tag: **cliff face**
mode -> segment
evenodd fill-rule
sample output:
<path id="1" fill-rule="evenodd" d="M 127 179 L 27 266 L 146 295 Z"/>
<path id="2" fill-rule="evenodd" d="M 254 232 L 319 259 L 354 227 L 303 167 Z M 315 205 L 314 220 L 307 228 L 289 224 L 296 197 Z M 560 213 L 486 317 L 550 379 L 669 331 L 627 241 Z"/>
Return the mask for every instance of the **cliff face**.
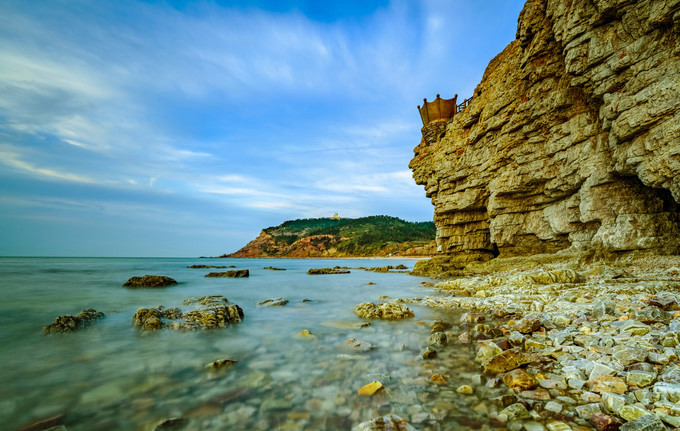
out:
<path id="1" fill-rule="evenodd" d="M 423 127 L 423 138 L 410 165 L 417 183 L 423 185 L 434 205 L 438 252 L 468 261 L 494 257 L 556 252 L 563 249 L 614 252 L 645 250 L 669 254 L 680 253 L 680 70 L 680 0 L 528 0 L 519 18 L 517 38 L 489 64 L 470 106 L 447 123 Z"/>

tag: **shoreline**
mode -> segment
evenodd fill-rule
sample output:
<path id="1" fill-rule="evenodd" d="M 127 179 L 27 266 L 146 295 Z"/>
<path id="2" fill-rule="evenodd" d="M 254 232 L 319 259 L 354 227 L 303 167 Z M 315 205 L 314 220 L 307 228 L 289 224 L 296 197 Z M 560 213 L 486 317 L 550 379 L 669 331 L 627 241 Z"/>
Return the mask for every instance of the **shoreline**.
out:
<path id="1" fill-rule="evenodd" d="M 414 261 L 427 259 L 431 259 L 433 256 L 387 256 L 383 257 L 379 256 L 361 257 L 354 256 L 348 257 L 290 257 L 268 256 L 259 256 L 257 257 L 199 257 L 203 259 L 283 259 L 306 260 L 379 260 L 414 260 Z"/>
<path id="2" fill-rule="evenodd" d="M 562 430 L 573 429 L 660 429 L 680 427 L 680 348 L 680 256 L 651 256 L 613 263 L 597 262 L 586 265 L 576 260 L 571 262 L 542 260 L 538 266 L 533 258 L 501 260 L 471 271 L 436 283 L 435 288 L 445 295 L 398 301 L 424 305 L 428 307 L 465 313 L 450 331 L 444 332 L 444 337 L 473 349 L 480 371 L 475 378 L 478 383 L 472 394 L 465 395 L 472 405 L 493 399 L 495 404 L 483 414 L 492 424 L 510 429 Z M 427 341 L 437 349 L 432 337 Z"/>

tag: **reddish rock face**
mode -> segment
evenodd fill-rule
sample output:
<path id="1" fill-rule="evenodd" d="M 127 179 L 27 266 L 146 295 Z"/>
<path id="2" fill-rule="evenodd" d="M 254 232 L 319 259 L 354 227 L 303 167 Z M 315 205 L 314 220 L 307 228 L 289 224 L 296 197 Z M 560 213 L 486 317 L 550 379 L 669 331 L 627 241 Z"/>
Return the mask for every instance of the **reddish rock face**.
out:
<path id="1" fill-rule="evenodd" d="M 423 137 L 410 164 L 416 183 L 423 185 L 434 206 L 438 252 L 464 261 L 489 259 L 498 254 L 505 256 L 550 253 L 565 249 L 617 252 L 643 250 L 669 254 L 680 251 L 680 104 L 680 23 L 677 19 L 678 3 L 653 8 L 644 0 L 581 2 L 566 0 L 528 0 L 520 16 L 516 40 L 490 62 L 471 103 L 442 129 L 441 124 L 423 127 Z"/>

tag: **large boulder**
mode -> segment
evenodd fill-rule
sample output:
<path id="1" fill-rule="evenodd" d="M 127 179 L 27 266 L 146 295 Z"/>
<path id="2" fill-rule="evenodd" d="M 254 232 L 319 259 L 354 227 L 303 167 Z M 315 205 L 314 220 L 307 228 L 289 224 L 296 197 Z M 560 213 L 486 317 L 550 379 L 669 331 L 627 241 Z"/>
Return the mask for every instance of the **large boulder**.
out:
<path id="1" fill-rule="evenodd" d="M 141 277 L 137 276 L 132 277 L 126 281 L 123 285 L 124 287 L 133 288 L 160 288 L 179 284 L 176 280 L 166 276 L 150 275 L 145 275 Z"/>
<path id="2" fill-rule="evenodd" d="M 229 304 L 228 300 L 221 296 L 207 296 L 209 297 L 189 298 L 184 300 L 182 305 L 190 305 L 195 309 L 184 312 L 177 308 L 166 309 L 162 307 L 152 308 L 141 308 L 133 315 L 133 325 L 143 330 L 156 330 L 166 327 L 173 329 L 186 331 L 190 330 L 203 329 L 223 328 L 231 324 L 240 323 L 244 316 L 243 310 L 237 304 Z"/>

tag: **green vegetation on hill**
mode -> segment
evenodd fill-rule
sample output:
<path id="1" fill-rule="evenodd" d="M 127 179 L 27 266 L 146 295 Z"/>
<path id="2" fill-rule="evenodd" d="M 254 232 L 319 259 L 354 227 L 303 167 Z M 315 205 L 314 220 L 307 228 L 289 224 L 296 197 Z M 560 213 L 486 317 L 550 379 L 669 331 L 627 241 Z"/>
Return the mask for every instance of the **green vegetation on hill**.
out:
<path id="1" fill-rule="evenodd" d="M 392 244 L 403 243 L 411 243 L 416 246 L 431 242 L 435 237 L 435 226 L 433 222 L 408 222 L 395 217 L 385 216 L 372 216 L 353 219 L 342 219 L 322 218 L 287 221 L 278 226 L 265 229 L 266 233 L 273 236 L 276 245 L 289 246 L 300 239 L 311 236 L 330 235 L 336 238 L 333 245 L 338 252 L 345 254 L 352 254 L 369 255 Z"/>

